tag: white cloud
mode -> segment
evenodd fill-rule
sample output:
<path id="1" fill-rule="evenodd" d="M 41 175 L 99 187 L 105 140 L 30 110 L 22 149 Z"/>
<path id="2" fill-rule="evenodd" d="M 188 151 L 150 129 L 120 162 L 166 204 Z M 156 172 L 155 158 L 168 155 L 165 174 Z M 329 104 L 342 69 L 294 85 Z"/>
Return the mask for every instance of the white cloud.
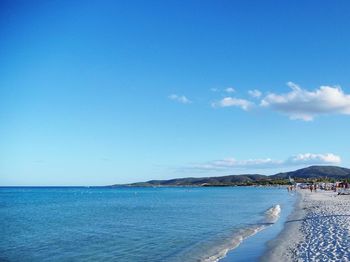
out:
<path id="1" fill-rule="evenodd" d="M 171 94 L 168 98 L 174 101 L 184 104 L 189 104 L 193 102 L 187 98 L 187 97 L 183 95 Z"/>
<path id="2" fill-rule="evenodd" d="M 306 153 L 304 154 L 299 154 L 288 159 L 286 163 L 295 164 L 318 164 L 323 163 L 334 164 L 338 164 L 341 162 L 341 158 L 338 156 L 331 153 L 325 154 L 318 154 Z"/>
<path id="3" fill-rule="evenodd" d="M 235 91 L 236 90 L 232 87 L 228 87 L 230 88 L 226 88 L 225 91 L 225 92 L 230 93 L 234 93 Z"/>
<path id="4" fill-rule="evenodd" d="M 312 165 L 333 164 L 337 164 L 341 163 L 341 157 L 331 153 L 323 154 L 318 154 L 306 153 L 304 154 L 300 154 L 290 157 L 286 160 L 275 160 L 270 158 L 256 159 L 241 160 L 237 160 L 233 158 L 228 158 L 221 160 L 217 160 L 204 163 L 194 164 L 189 167 L 190 169 L 203 170 L 222 170 L 226 171 L 232 169 L 250 169 L 248 168 L 263 169 L 276 168 L 292 166 Z"/>
<path id="5" fill-rule="evenodd" d="M 263 167 L 273 165 L 277 165 L 281 163 L 280 161 L 271 159 L 270 158 L 260 159 L 259 159 L 237 160 L 233 158 L 225 158 L 227 159 L 213 161 L 210 163 L 214 166 L 224 168 L 233 168 L 252 167 Z"/>
<path id="6" fill-rule="evenodd" d="M 246 111 L 252 108 L 255 105 L 251 102 L 247 100 L 231 97 L 226 97 L 221 100 L 217 102 L 212 103 L 212 106 L 215 107 L 230 107 L 234 106 L 239 107 Z"/>
<path id="7" fill-rule="evenodd" d="M 292 82 L 288 82 L 287 84 L 291 89 L 289 93 L 279 94 L 271 93 L 264 97 L 261 102 L 261 106 L 270 108 L 279 112 L 281 112 L 287 115 L 292 119 L 300 119 L 306 121 L 312 121 L 316 116 L 328 114 L 343 114 L 350 115 L 350 95 L 344 93 L 340 86 L 320 86 L 317 90 L 309 91 L 301 88 Z"/>
<path id="8" fill-rule="evenodd" d="M 256 98 L 260 98 L 262 94 L 262 92 L 256 89 L 252 90 L 249 90 L 248 93 L 251 97 Z"/>

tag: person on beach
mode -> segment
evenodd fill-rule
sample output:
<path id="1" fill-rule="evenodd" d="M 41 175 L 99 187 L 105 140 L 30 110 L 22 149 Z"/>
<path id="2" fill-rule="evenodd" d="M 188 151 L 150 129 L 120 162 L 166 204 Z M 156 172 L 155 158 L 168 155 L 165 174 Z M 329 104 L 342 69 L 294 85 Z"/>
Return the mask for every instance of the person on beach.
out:
<path id="1" fill-rule="evenodd" d="M 309 188 L 312 194 L 313 189 L 313 185 L 310 185 Z"/>

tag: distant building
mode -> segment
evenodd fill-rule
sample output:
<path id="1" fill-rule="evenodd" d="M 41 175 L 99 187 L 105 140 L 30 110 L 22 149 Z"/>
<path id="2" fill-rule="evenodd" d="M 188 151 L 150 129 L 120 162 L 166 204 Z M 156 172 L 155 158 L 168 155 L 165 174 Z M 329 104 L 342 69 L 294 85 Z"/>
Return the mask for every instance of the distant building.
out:
<path id="1" fill-rule="evenodd" d="M 295 183 L 294 179 L 289 176 L 289 183 L 291 184 L 295 184 Z"/>

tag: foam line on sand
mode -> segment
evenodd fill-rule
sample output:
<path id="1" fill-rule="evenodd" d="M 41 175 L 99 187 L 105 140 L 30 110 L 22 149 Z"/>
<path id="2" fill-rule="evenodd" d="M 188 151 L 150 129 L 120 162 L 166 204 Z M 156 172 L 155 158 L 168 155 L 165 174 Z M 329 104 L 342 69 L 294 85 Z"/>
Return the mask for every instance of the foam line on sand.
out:
<path id="1" fill-rule="evenodd" d="M 318 191 L 317 193 L 312 193 L 306 190 L 300 190 L 294 211 L 285 223 L 285 227 L 281 234 L 274 240 L 268 243 L 269 248 L 267 252 L 262 256 L 261 261 L 267 261 L 271 262 L 278 261 L 350 261 L 350 195 L 338 195 L 333 192 Z"/>

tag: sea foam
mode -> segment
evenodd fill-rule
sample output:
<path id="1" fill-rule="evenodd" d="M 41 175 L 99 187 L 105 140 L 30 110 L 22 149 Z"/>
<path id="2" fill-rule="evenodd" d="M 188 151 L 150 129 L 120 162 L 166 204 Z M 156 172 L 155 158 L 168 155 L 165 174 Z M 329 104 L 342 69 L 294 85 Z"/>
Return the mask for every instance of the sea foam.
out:
<path id="1" fill-rule="evenodd" d="M 264 222 L 269 223 L 275 223 L 278 219 L 280 215 L 281 211 L 281 208 L 278 204 L 268 209 L 265 213 L 265 217 L 266 221 Z"/>
<path id="2" fill-rule="evenodd" d="M 264 212 L 265 216 L 263 220 L 256 224 L 251 225 L 247 227 L 240 229 L 234 233 L 230 241 L 222 245 L 218 246 L 214 249 L 209 251 L 213 254 L 204 258 L 200 259 L 200 261 L 207 262 L 216 262 L 225 257 L 228 252 L 236 248 L 246 239 L 250 237 L 272 225 L 278 221 L 281 212 L 281 208 L 278 204 L 273 206 Z"/>

